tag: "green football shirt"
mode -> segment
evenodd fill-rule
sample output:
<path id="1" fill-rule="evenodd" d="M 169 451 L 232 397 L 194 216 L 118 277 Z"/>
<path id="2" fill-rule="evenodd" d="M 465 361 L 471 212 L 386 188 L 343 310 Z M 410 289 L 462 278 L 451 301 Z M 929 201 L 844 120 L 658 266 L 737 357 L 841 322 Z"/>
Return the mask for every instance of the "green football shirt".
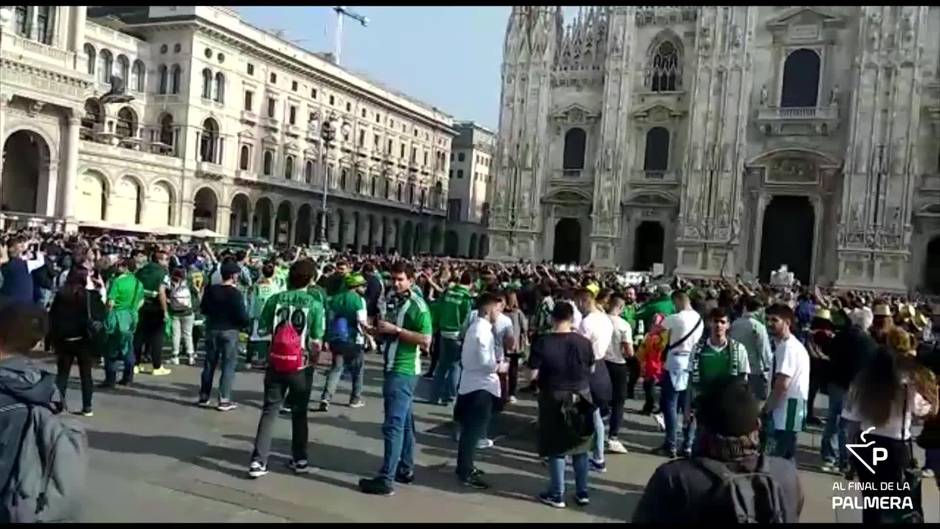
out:
<path id="1" fill-rule="evenodd" d="M 399 302 L 395 310 L 393 323 L 403 329 L 429 336 L 432 334 L 432 325 L 430 311 L 423 297 L 412 294 Z M 385 370 L 405 375 L 418 376 L 421 372 L 421 363 L 418 345 L 405 343 L 397 338 L 388 345 L 386 356 Z"/>

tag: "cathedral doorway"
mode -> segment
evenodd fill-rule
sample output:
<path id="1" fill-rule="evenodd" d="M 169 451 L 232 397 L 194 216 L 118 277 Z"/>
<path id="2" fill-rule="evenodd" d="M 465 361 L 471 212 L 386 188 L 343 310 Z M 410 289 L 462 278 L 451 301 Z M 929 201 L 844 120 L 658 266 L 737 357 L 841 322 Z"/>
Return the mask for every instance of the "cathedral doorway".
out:
<path id="1" fill-rule="evenodd" d="M 3 146 L 2 153 L 4 157 L 2 180 L 0 187 L 0 210 L 24 213 L 39 213 L 40 184 L 45 180 L 40 173 L 48 170 L 50 159 L 50 151 L 43 138 L 31 131 L 21 130 L 10 135 Z"/>
<path id="2" fill-rule="evenodd" d="M 663 263 L 665 238 L 663 226 L 659 222 L 649 221 L 643 221 L 637 228 L 635 233 L 634 262 L 633 271 L 651 271 L 654 263 Z"/>
<path id="3" fill-rule="evenodd" d="M 940 236 L 936 236 L 927 244 L 927 253 L 926 262 L 924 270 L 924 282 L 927 292 L 934 294 L 940 294 Z"/>
<path id="4" fill-rule="evenodd" d="M 580 263 L 581 243 L 582 230 L 580 222 L 576 219 L 572 218 L 563 218 L 555 226 L 553 258 L 554 263 L 561 264 Z"/>
<path id="5" fill-rule="evenodd" d="M 808 284 L 810 280 L 812 267 L 815 214 L 813 207 L 808 198 L 804 196 L 793 196 L 779 195 L 773 197 L 764 214 L 761 243 L 759 277 L 761 281 L 769 281 L 770 273 L 785 264 L 788 268 L 801 283 Z"/>

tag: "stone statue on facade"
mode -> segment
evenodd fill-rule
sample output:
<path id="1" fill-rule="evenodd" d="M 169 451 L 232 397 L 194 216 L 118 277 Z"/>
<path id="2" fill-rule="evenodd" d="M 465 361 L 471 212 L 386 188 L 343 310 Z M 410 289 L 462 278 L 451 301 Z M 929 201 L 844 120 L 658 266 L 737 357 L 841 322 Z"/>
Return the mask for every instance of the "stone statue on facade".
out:
<path id="1" fill-rule="evenodd" d="M 835 84 L 831 90 L 829 100 L 829 104 L 834 106 L 838 106 L 839 99 L 840 93 L 840 89 L 838 84 Z"/>
<path id="2" fill-rule="evenodd" d="M 768 101 L 768 90 L 766 84 L 765 84 L 761 86 L 760 95 L 760 104 L 762 107 L 767 105 Z"/>

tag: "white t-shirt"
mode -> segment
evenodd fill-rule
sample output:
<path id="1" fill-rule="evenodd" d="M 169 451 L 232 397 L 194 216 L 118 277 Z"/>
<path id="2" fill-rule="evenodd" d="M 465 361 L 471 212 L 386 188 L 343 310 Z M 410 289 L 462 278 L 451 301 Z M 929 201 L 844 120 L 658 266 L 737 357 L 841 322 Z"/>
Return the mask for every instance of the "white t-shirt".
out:
<path id="1" fill-rule="evenodd" d="M 805 407 L 809 397 L 810 363 L 808 352 L 802 343 L 795 336 L 791 335 L 784 341 L 775 340 L 774 363 L 773 375 L 782 374 L 790 377 L 790 383 L 783 399 L 773 411 L 774 426 L 776 430 L 798 431 L 802 428 L 802 424 L 806 411 Z"/>
<path id="2" fill-rule="evenodd" d="M 596 310 L 583 318 L 579 327 L 579 333 L 590 340 L 595 360 L 601 360 L 606 356 L 612 340 L 614 329 L 610 319 L 603 311 Z"/>
<path id="3" fill-rule="evenodd" d="M 623 354 L 623 343 L 632 343 L 633 339 L 632 334 L 632 330 L 628 322 L 618 315 L 612 315 L 608 314 L 608 318 L 610 319 L 613 329 L 612 341 L 603 360 L 618 364 L 626 364 Z"/>
<path id="4" fill-rule="evenodd" d="M 496 323 L 492 325 L 495 343 L 494 344 L 497 362 L 502 361 L 505 357 L 505 353 L 503 345 L 505 337 L 512 334 L 513 330 L 512 320 L 501 312 L 497 317 Z M 466 323 L 466 332 L 469 333 L 470 326 L 479 318 L 479 310 L 471 311 Z"/>
<path id="5" fill-rule="evenodd" d="M 704 323 L 700 315 L 694 310 L 690 308 L 666 317 L 663 324 L 669 333 L 670 346 L 689 335 L 683 342 L 670 349 L 668 353 L 665 368 L 670 374 L 672 383 L 676 391 L 682 391 L 687 388 L 689 373 L 689 366 L 691 353 L 695 346 L 700 340 L 704 331 Z"/>
<path id="6" fill-rule="evenodd" d="M 495 338 L 494 326 L 484 318 L 476 318 L 470 325 L 465 336 L 461 351 L 461 363 L 462 369 L 458 389 L 458 394 L 463 395 L 479 390 L 485 390 L 495 396 L 500 397 L 500 385 L 497 373 L 497 362 L 494 344 Z"/>

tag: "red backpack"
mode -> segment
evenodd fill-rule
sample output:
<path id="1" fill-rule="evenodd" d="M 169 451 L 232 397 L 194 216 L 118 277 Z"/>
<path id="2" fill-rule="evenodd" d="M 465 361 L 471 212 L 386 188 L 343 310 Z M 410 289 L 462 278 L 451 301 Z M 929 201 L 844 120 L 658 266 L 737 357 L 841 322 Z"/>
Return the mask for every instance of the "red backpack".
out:
<path id="1" fill-rule="evenodd" d="M 300 336 L 289 320 L 280 324 L 277 328 L 271 343 L 268 362 L 273 371 L 280 374 L 292 374 L 303 369 L 305 365 L 305 354 Z"/>

